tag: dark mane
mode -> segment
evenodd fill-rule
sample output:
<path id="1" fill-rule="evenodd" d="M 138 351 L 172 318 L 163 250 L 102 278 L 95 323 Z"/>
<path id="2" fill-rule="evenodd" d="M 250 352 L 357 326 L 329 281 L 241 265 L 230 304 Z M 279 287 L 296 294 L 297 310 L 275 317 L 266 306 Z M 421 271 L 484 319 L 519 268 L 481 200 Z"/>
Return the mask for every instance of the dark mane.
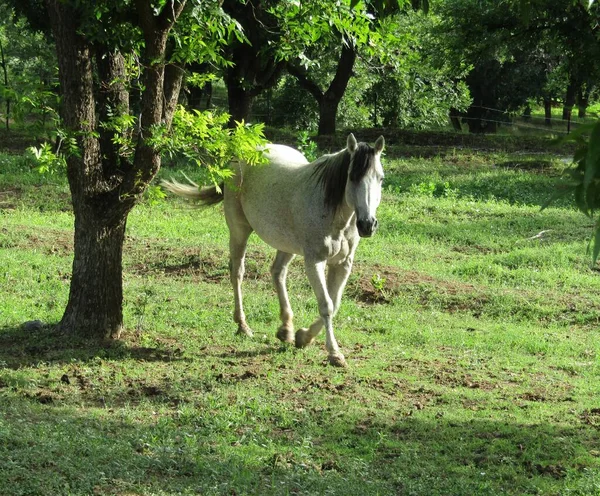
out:
<path id="1" fill-rule="evenodd" d="M 325 155 L 313 162 L 314 168 L 311 177 L 315 178 L 317 184 L 323 188 L 325 206 L 332 210 L 337 209 L 342 203 L 344 199 L 348 174 L 351 165 L 350 176 L 350 180 L 354 182 L 360 181 L 365 175 L 372 165 L 375 152 L 371 146 L 365 143 L 358 143 L 354 156 L 352 161 L 350 152 L 346 149 L 336 154 L 329 155 Z"/>

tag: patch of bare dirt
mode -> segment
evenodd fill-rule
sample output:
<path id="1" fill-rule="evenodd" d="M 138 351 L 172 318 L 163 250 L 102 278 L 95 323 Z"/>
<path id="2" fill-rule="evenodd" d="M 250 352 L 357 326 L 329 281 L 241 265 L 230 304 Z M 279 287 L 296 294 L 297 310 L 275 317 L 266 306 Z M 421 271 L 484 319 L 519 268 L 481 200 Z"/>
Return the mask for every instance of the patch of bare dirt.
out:
<path id="1" fill-rule="evenodd" d="M 583 412 L 580 416 L 581 421 L 585 424 L 593 426 L 598 427 L 600 426 L 600 408 L 592 408 Z"/>
<path id="2" fill-rule="evenodd" d="M 63 256 L 72 253 L 73 249 L 73 236 L 72 232 L 53 228 L 40 228 L 35 231 L 27 227 L 14 226 L 9 229 L 4 227 L 0 231 L 6 236 L 15 235 L 11 243 L 11 247 L 29 249 L 34 249 L 42 253 L 50 255 L 58 255 Z"/>
<path id="3" fill-rule="evenodd" d="M 498 383 L 493 383 L 482 379 L 473 377 L 471 374 L 458 372 L 448 368 L 443 368 L 438 370 L 433 374 L 433 378 L 436 384 L 447 387 L 462 387 L 470 389 L 480 389 L 486 391 L 490 391 L 499 387 Z"/>
<path id="4" fill-rule="evenodd" d="M 23 189 L 19 187 L 10 187 L 3 189 L 0 193 L 0 210 L 11 210 L 16 208 L 16 204 L 13 200 L 18 199 L 22 196 Z"/>
<path id="5" fill-rule="evenodd" d="M 365 267 L 357 267 L 358 278 L 351 281 L 348 286 L 347 294 L 359 301 L 368 304 L 381 304 L 390 303 L 392 299 L 402 293 L 415 296 L 421 304 L 425 306 L 430 304 L 436 295 L 443 295 L 438 303 L 449 312 L 462 311 L 478 311 L 487 301 L 486 295 L 478 288 L 471 284 L 440 279 L 418 271 L 401 269 L 397 267 L 374 264 L 367 271 Z"/>
<path id="6" fill-rule="evenodd" d="M 129 238 L 126 253 L 127 270 L 137 275 L 162 274 L 170 276 L 188 276 L 210 282 L 220 283 L 229 280 L 229 257 L 227 249 L 199 247 L 179 247 L 172 244 L 167 244 L 147 242 L 140 244 Z M 270 280 L 269 269 L 271 259 L 269 255 L 257 250 L 249 250 L 246 256 L 245 273 L 245 280 Z"/>

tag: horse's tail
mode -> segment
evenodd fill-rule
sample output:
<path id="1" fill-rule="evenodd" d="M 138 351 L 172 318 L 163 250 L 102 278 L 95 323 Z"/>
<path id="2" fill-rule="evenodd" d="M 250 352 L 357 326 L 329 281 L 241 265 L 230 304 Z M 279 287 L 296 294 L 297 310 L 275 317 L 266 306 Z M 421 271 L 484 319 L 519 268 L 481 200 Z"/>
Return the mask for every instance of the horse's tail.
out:
<path id="1" fill-rule="evenodd" d="M 216 204 L 223 200 L 223 190 L 224 184 L 202 187 L 193 182 L 186 177 L 191 184 L 182 184 L 175 180 L 171 179 L 171 181 L 163 180 L 161 182 L 161 186 L 174 194 L 200 203 L 203 205 L 208 206 Z"/>

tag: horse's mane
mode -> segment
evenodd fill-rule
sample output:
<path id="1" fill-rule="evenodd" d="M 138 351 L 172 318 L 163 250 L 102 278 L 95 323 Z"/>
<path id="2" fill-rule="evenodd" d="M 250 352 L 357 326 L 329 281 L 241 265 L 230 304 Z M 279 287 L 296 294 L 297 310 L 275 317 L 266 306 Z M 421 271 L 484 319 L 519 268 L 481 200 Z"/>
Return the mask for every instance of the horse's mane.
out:
<path id="1" fill-rule="evenodd" d="M 344 199 L 349 169 L 352 162 L 352 168 L 350 171 L 350 180 L 354 182 L 360 181 L 365 175 L 372 165 L 375 152 L 371 146 L 365 143 L 358 143 L 353 159 L 349 151 L 345 149 L 335 154 L 324 155 L 312 163 L 314 169 L 311 175 L 323 189 L 325 206 L 332 210 L 337 209 L 342 203 Z"/>

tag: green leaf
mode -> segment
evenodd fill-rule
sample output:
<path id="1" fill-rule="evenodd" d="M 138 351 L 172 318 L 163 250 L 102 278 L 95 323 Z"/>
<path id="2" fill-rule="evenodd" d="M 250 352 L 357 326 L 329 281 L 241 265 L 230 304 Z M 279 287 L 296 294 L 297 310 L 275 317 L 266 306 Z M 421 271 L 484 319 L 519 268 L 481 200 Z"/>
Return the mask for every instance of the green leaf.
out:
<path id="1" fill-rule="evenodd" d="M 596 223 L 593 243 L 594 243 L 592 258 L 593 263 L 595 264 L 600 254 L 600 224 Z"/>
<path id="2" fill-rule="evenodd" d="M 590 185 L 594 177 L 600 176 L 600 121 L 594 125 L 589 140 L 585 162 L 585 167 L 584 184 L 586 188 Z"/>
<path id="3" fill-rule="evenodd" d="M 542 211 L 549 207 L 553 203 L 558 199 L 565 196 L 573 190 L 573 186 L 569 185 L 560 185 L 557 189 L 550 197 L 548 200 L 543 203 L 540 209 Z"/>

